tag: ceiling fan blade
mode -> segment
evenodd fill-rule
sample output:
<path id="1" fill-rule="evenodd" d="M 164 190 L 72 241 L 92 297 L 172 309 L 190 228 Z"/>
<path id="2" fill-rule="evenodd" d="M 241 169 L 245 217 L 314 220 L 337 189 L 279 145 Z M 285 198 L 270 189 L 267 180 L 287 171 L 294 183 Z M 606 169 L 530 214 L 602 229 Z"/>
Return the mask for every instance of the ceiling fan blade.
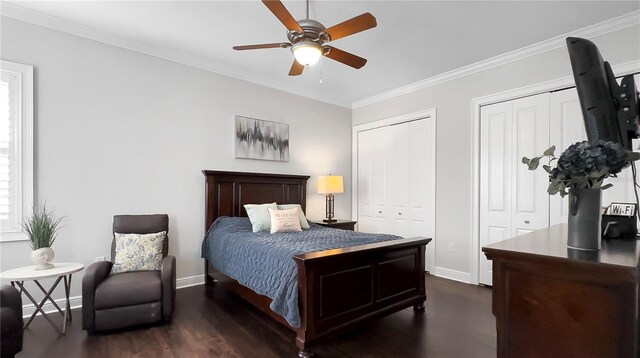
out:
<path id="1" fill-rule="evenodd" d="M 289 72 L 289 76 L 297 76 L 302 74 L 304 67 L 304 66 L 300 64 L 294 59 L 293 63 Z"/>
<path id="2" fill-rule="evenodd" d="M 334 60 L 342 63 L 351 67 L 358 69 L 362 68 L 368 61 L 364 58 L 357 56 L 345 51 L 329 46 L 322 46 L 325 51 L 323 55 Z"/>
<path id="3" fill-rule="evenodd" d="M 264 4 L 283 24 L 288 30 L 292 31 L 296 31 L 300 33 L 304 33 L 302 29 L 297 22 L 282 3 L 278 0 L 261 0 Z"/>
<path id="4" fill-rule="evenodd" d="M 377 23 L 376 18 L 372 14 L 368 13 L 363 14 L 355 17 L 333 26 L 328 28 L 324 32 L 330 36 L 331 42 L 341 38 L 363 31 L 376 27 Z"/>
<path id="5" fill-rule="evenodd" d="M 287 48 L 291 46 L 291 44 L 289 43 L 268 43 L 266 44 L 245 45 L 239 46 L 234 46 L 233 49 L 236 50 L 251 50 L 257 49 L 278 48 Z"/>

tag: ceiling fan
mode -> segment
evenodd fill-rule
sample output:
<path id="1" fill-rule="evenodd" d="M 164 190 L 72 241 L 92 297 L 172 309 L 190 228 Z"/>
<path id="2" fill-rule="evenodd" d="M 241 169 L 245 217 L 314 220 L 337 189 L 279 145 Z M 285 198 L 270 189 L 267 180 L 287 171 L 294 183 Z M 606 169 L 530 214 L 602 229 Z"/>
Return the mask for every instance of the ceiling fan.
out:
<path id="1" fill-rule="evenodd" d="M 377 23 L 375 17 L 369 13 L 365 13 L 328 28 L 317 21 L 309 19 L 309 0 L 306 5 L 306 19 L 296 21 L 283 4 L 278 0 L 261 0 L 265 5 L 283 24 L 288 30 L 287 35 L 289 42 L 273 43 L 239 46 L 234 46 L 233 50 L 247 50 L 273 48 L 290 48 L 295 58 L 288 76 L 297 76 L 302 74 L 304 67 L 312 66 L 318 61 L 321 55 L 357 69 L 362 67 L 367 63 L 366 59 L 328 45 L 326 43 L 360 32 L 376 27 Z"/>

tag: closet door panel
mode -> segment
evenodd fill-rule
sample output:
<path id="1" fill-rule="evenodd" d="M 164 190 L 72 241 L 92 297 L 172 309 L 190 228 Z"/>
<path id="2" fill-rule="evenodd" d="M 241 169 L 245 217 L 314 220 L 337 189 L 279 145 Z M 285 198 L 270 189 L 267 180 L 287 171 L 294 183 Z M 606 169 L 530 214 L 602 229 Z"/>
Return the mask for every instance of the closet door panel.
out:
<path id="1" fill-rule="evenodd" d="M 391 144 L 387 151 L 389 155 L 389 172 L 388 176 L 389 180 L 387 188 L 389 201 L 387 209 L 389 226 L 386 232 L 395 234 L 404 237 L 409 237 L 409 219 L 408 210 L 410 187 L 410 169 L 413 164 L 411 160 L 410 123 L 403 123 L 386 128 L 391 136 Z"/>
<path id="2" fill-rule="evenodd" d="M 431 176 L 428 169 L 433 167 L 431 148 L 428 138 L 432 138 L 429 119 L 411 122 L 410 131 L 410 160 L 411 164 L 408 171 L 409 185 L 408 187 L 411 194 L 408 198 L 408 204 L 409 236 L 423 236 L 431 234 L 427 222 L 429 202 L 435 198 L 430 198 L 430 189 L 435 185 L 431 181 Z"/>
<path id="3" fill-rule="evenodd" d="M 531 171 L 521 161 L 523 157 L 532 157 L 541 153 L 549 147 L 549 93 L 513 100 L 513 120 L 512 135 L 514 139 L 513 145 L 515 154 L 512 160 L 513 165 L 512 178 L 512 237 L 513 237 L 549 226 L 549 196 L 547 195 L 548 179 L 547 173 L 541 168 L 535 171 Z"/>
<path id="4" fill-rule="evenodd" d="M 358 230 L 365 232 L 371 232 L 374 226 L 373 217 L 374 210 L 373 206 L 372 189 L 372 184 L 371 180 L 373 173 L 373 150 L 375 141 L 374 134 L 370 131 L 358 132 L 358 144 L 357 153 L 358 157 L 357 161 L 358 165 L 357 171 L 358 189 Z"/>
<path id="5" fill-rule="evenodd" d="M 374 233 L 381 232 L 387 226 L 386 219 L 386 214 L 387 210 L 386 205 L 387 192 L 386 188 L 388 180 L 387 176 L 388 172 L 387 148 L 389 141 L 387 140 L 388 134 L 383 131 L 384 128 L 380 128 L 359 132 L 358 137 L 358 227 L 360 231 Z"/>
<path id="6" fill-rule="evenodd" d="M 435 268 L 435 249 L 437 245 L 435 237 L 435 223 L 429 222 L 428 218 L 432 217 L 431 212 L 435 199 L 433 189 L 435 185 L 432 172 L 435 168 L 433 147 L 432 142 L 435 138 L 435 126 L 431 118 L 410 122 L 410 154 L 409 181 L 408 214 L 409 224 L 407 237 L 423 236 L 434 239 L 426 248 L 426 269 L 432 273 Z"/>
<path id="7" fill-rule="evenodd" d="M 511 189 L 513 157 L 512 118 L 513 106 L 511 102 L 507 102 L 481 107 L 481 153 L 480 164 L 481 168 L 480 228 L 480 246 L 485 246 L 511 237 L 512 230 L 511 225 L 512 210 Z M 491 286 L 492 280 L 492 263 L 481 254 L 479 259 L 480 267 L 480 282 Z"/>
<path id="8" fill-rule="evenodd" d="M 390 167 L 390 161 L 392 154 L 388 151 L 391 147 L 391 134 L 386 127 L 371 130 L 373 143 L 372 141 L 371 145 L 373 157 L 371 164 L 371 178 L 370 178 L 372 194 L 372 226 L 370 232 L 377 233 L 388 232 L 389 227 L 388 218 L 388 211 L 389 207 L 388 196 L 388 191 Z"/>

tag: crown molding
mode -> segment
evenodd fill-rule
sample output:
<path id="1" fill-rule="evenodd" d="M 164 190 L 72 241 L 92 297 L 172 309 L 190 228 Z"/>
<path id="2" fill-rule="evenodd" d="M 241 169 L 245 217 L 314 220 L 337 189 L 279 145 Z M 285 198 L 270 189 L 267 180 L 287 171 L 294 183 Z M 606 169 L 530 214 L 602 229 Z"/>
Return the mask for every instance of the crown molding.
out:
<path id="1" fill-rule="evenodd" d="M 352 109 L 356 109 L 369 105 L 450 81 L 502 65 L 546 52 L 565 46 L 565 39 L 570 36 L 588 38 L 592 38 L 629 27 L 640 23 L 640 11 L 635 11 L 630 13 L 601 22 L 584 28 L 561 35 L 509 52 L 456 69 L 413 83 L 358 100 L 353 102 Z"/>
<path id="2" fill-rule="evenodd" d="M 90 27 L 65 19 L 25 8 L 15 4 L 0 1 L 0 15 L 47 28 L 111 45 L 133 51 L 218 74 L 289 93 L 314 100 L 350 109 L 353 104 L 349 101 L 340 99 L 329 96 L 305 95 L 288 88 L 280 82 L 243 74 L 221 63 L 217 63 L 205 58 L 179 54 L 148 46 L 138 41 L 134 41 L 122 36 Z"/>
<path id="3" fill-rule="evenodd" d="M 202 57 L 181 55 L 145 45 L 137 41 L 133 41 L 124 37 L 73 22 L 65 19 L 35 11 L 5 2 L 0 2 L 0 15 L 85 38 L 178 63 L 210 72 L 289 93 L 303 97 L 351 109 L 355 109 L 430 87 L 545 52 L 564 46 L 566 37 L 573 36 L 591 38 L 632 26 L 640 23 L 640 11 L 636 11 L 537 43 L 456 69 L 419 81 L 352 102 L 328 96 L 308 95 L 302 94 L 289 89 L 283 84 L 279 82 L 242 74 L 221 63 L 215 63 Z"/>

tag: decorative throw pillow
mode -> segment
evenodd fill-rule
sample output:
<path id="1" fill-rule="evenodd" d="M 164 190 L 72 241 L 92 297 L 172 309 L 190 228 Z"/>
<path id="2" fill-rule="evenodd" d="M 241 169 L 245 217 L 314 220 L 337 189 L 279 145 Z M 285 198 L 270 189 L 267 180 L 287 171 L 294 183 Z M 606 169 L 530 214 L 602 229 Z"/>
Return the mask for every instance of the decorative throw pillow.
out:
<path id="1" fill-rule="evenodd" d="M 279 210 L 285 209 L 298 208 L 298 212 L 300 221 L 300 225 L 302 229 L 309 229 L 310 227 L 309 223 L 308 222 L 302 209 L 300 204 L 284 204 L 280 205 L 276 205 Z"/>
<path id="2" fill-rule="evenodd" d="M 160 270 L 163 259 L 163 243 L 166 237 L 166 231 L 161 232 L 146 234 L 129 234 L 115 233 L 115 257 L 111 273 L 118 273 L 134 271 L 153 270 Z"/>
<path id="3" fill-rule="evenodd" d="M 302 231 L 300 224 L 300 220 L 299 215 L 298 208 L 294 208 L 281 210 L 270 208 L 268 210 L 270 215 L 271 223 L 271 233 L 285 232 L 289 232 Z"/>
<path id="4" fill-rule="evenodd" d="M 275 202 L 274 203 L 264 204 L 249 204 L 243 205 L 251 222 L 253 232 L 270 231 L 271 227 L 271 222 L 269 213 L 268 209 L 271 208 L 277 211 L 277 206 Z"/>

